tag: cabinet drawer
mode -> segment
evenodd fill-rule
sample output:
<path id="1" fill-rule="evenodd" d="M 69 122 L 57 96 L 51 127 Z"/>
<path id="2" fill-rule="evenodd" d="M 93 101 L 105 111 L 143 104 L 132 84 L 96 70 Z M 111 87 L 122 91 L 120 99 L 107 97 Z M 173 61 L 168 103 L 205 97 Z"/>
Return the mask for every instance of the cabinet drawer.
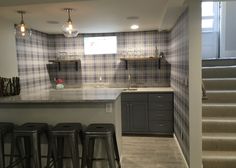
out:
<path id="1" fill-rule="evenodd" d="M 133 93 L 127 93 L 129 94 L 125 93 L 122 93 L 122 95 L 121 100 L 124 101 L 136 101 L 137 102 L 138 101 L 147 102 L 148 95 L 147 94 Z"/>
<path id="2" fill-rule="evenodd" d="M 149 121 L 164 120 L 168 120 L 172 121 L 173 119 L 172 113 L 173 114 L 172 110 L 150 110 L 149 113 Z"/>
<path id="3" fill-rule="evenodd" d="M 153 103 L 155 102 L 150 102 L 149 105 L 149 109 L 152 110 L 172 110 L 173 108 L 173 103 L 171 102 L 159 102 Z"/>
<path id="4" fill-rule="evenodd" d="M 156 120 L 158 121 L 150 121 L 149 124 L 149 130 L 153 132 L 160 133 L 169 133 L 167 134 L 173 133 L 173 125 L 171 121 L 160 121 Z"/>
<path id="5" fill-rule="evenodd" d="M 172 102 L 173 101 L 173 97 L 171 93 L 157 93 L 155 94 L 149 94 L 149 102 L 153 103 L 154 101 L 154 103 L 165 102 Z"/>

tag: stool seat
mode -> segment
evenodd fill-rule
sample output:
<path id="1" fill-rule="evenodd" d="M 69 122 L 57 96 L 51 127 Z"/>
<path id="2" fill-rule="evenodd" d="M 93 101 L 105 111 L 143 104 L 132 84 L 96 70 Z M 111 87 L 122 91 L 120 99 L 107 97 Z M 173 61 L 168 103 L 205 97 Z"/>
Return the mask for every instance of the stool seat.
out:
<path id="1" fill-rule="evenodd" d="M 0 125 L 0 133 L 1 135 L 5 135 L 7 133 L 12 131 L 14 127 L 14 124 L 12 123 L 5 122 L 1 122 Z"/>
<path id="2" fill-rule="evenodd" d="M 15 128 L 14 133 L 24 133 L 24 134 L 36 132 L 39 133 L 45 132 L 48 128 L 48 124 L 44 123 L 26 123 L 20 126 Z"/>
<path id="3" fill-rule="evenodd" d="M 53 134 L 65 134 L 72 133 L 76 131 L 81 131 L 82 129 L 82 125 L 79 123 L 60 123 L 58 124 L 54 127 L 52 128 L 50 132 Z"/>
<path id="4" fill-rule="evenodd" d="M 114 134 L 115 132 L 115 128 L 113 124 L 106 124 L 100 123 L 102 124 L 90 124 L 87 129 L 86 128 L 85 134 L 90 135 L 101 135 Z"/>

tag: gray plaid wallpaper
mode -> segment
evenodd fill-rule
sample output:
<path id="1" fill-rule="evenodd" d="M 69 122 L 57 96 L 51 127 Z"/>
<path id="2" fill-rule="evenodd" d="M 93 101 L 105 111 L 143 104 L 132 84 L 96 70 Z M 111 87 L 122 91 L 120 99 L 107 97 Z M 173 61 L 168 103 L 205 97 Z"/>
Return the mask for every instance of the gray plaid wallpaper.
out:
<path id="1" fill-rule="evenodd" d="M 159 33 L 156 31 L 151 31 L 149 32 L 121 33 L 107 34 L 99 34 L 81 35 L 76 38 L 64 38 L 64 36 L 60 35 L 55 36 L 55 51 L 57 55 L 60 52 L 66 52 L 69 54 L 76 55 L 81 60 L 78 73 L 75 70 L 75 66 L 73 63 L 67 64 L 62 65 L 61 71 L 56 71 L 56 77 L 63 78 L 67 83 L 72 85 L 76 84 L 83 85 L 94 83 L 105 83 L 114 86 L 127 86 L 128 80 L 128 75 L 131 74 L 131 84 L 138 86 L 170 86 L 170 67 L 167 62 L 163 61 L 162 63 L 162 67 L 159 71 L 157 62 L 153 61 L 141 61 L 129 62 L 127 71 L 125 67 L 125 62 L 120 60 L 120 57 L 125 57 L 129 56 L 136 57 L 147 57 L 155 55 L 155 49 L 156 45 L 161 51 L 167 53 L 168 35 L 167 33 Z M 118 53 L 113 55 L 84 55 L 84 37 L 97 36 L 113 36 L 111 35 L 117 36 L 117 45 Z"/>
<path id="2" fill-rule="evenodd" d="M 51 81 L 55 78 L 61 78 L 65 80 L 66 86 L 75 86 L 79 87 L 83 85 L 94 84 L 101 84 L 101 83 L 112 86 L 123 87 L 127 87 L 128 83 L 128 76 L 130 73 L 131 79 L 131 85 L 136 86 L 170 86 L 170 65 L 163 59 L 159 70 L 157 61 L 133 61 L 128 63 L 128 69 L 125 68 L 125 62 L 120 60 L 120 57 L 125 57 L 129 56 L 136 57 L 143 57 L 155 56 L 155 47 L 164 52 L 167 53 L 168 49 L 168 38 L 169 34 L 165 32 L 160 33 L 156 31 L 106 34 L 86 34 L 80 35 L 76 38 L 66 38 L 62 35 L 48 35 L 34 30 L 31 39 L 27 40 L 16 39 L 17 45 L 18 65 L 20 77 L 22 78 L 22 82 L 23 88 L 41 87 L 42 88 L 49 87 L 49 77 Z M 84 37 L 93 36 L 108 36 L 113 35 L 117 36 L 118 53 L 113 55 L 84 55 L 84 51 L 83 47 Z M 71 55 L 76 55 L 76 58 L 81 60 L 79 63 L 79 70 L 76 72 L 74 63 L 63 63 L 61 66 L 61 71 L 58 71 L 58 64 L 48 64 L 48 59 L 55 59 L 59 52 L 66 52 Z"/>
<path id="3" fill-rule="evenodd" d="M 18 63 L 18 70 L 20 78 L 21 86 L 22 91 L 23 90 L 36 88 L 34 89 L 40 89 L 49 88 L 50 86 L 50 82 L 47 69 L 47 65 L 51 48 L 48 44 L 48 35 L 45 34 L 37 31 L 32 31 L 32 35 L 30 39 L 25 40 L 20 38 L 16 40 L 17 57 Z"/>
<path id="4" fill-rule="evenodd" d="M 171 64 L 171 86 L 174 90 L 174 130 L 187 161 L 189 164 L 189 92 L 188 81 L 189 71 L 188 67 L 189 63 L 188 59 L 189 55 L 188 28 L 188 11 L 186 10 L 180 17 L 177 23 L 172 30 L 170 34 L 170 38 L 169 51 L 167 59 Z"/>

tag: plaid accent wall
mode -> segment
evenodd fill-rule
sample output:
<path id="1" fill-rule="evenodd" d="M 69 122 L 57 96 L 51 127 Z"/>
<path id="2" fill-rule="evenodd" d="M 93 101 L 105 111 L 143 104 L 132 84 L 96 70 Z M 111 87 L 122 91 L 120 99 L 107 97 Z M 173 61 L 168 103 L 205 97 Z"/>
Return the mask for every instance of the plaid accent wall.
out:
<path id="1" fill-rule="evenodd" d="M 66 38 L 62 35 L 49 35 L 34 30 L 32 36 L 29 40 L 16 39 L 19 72 L 22 82 L 23 89 L 38 88 L 46 88 L 50 87 L 49 81 L 53 81 L 54 78 L 61 78 L 65 80 L 66 86 L 74 86 L 79 87 L 83 85 L 103 83 L 115 87 L 127 87 L 128 83 L 128 75 L 131 74 L 131 85 L 138 86 L 170 86 L 170 65 L 163 59 L 161 63 L 161 69 L 158 69 L 158 62 L 154 61 L 133 61 L 128 63 L 128 69 L 125 68 L 125 62 L 120 60 L 120 57 L 126 57 L 130 56 L 135 57 L 146 57 L 155 56 L 155 49 L 157 45 L 158 50 L 167 53 L 168 51 L 168 38 L 169 34 L 165 32 L 160 33 L 156 31 L 123 33 L 97 34 L 84 34 L 80 35 L 76 38 Z M 117 36 L 117 45 L 118 53 L 111 55 L 84 55 L 84 37 L 99 36 L 110 36 L 112 35 Z M 55 59 L 59 52 L 66 52 L 71 55 L 76 55 L 76 58 L 81 60 L 79 63 L 79 70 L 76 72 L 74 63 L 63 63 L 61 66 L 61 71 L 58 71 L 58 65 L 49 63 L 48 60 Z M 100 76 L 103 81 L 100 81 Z"/>
<path id="2" fill-rule="evenodd" d="M 170 38 L 169 51 L 167 59 L 171 64 L 171 86 L 174 90 L 174 128 L 175 134 L 179 142 L 186 159 L 189 164 L 189 89 L 188 85 L 189 67 L 188 69 L 189 62 L 188 58 L 189 56 L 188 25 L 188 10 L 186 10 L 180 17 L 170 34 Z"/>
<path id="3" fill-rule="evenodd" d="M 167 53 L 168 47 L 168 33 L 159 33 L 156 31 L 150 31 L 148 32 L 117 33 L 105 34 L 88 34 L 80 35 L 76 38 L 65 38 L 64 36 L 60 35 L 55 36 L 55 50 L 56 54 L 60 52 L 66 52 L 69 54 L 76 55 L 81 60 L 78 73 L 75 70 L 75 66 L 73 63 L 67 64 L 62 65 L 61 71 L 54 71 L 53 74 L 56 72 L 56 77 L 65 79 L 67 84 L 76 84 L 83 85 L 102 82 L 114 86 L 121 86 L 126 87 L 128 83 L 128 75 L 131 74 L 131 81 L 132 85 L 139 86 L 170 86 L 170 66 L 167 62 L 163 60 L 161 69 L 159 71 L 157 62 L 153 61 L 133 61 L 128 63 L 128 71 L 125 67 L 125 62 L 120 60 L 120 57 L 126 57 L 130 56 L 135 57 L 143 57 L 155 56 L 155 47 L 157 46 L 160 51 Z M 101 36 L 117 36 L 117 49 L 118 53 L 111 55 L 84 55 L 84 37 L 92 37 Z M 100 82 L 100 76 L 103 79 Z"/>
<path id="4" fill-rule="evenodd" d="M 26 39 L 16 38 L 16 45 L 17 53 L 18 67 L 19 77 L 20 75 L 21 88 L 22 90 L 29 89 L 34 89 L 32 88 L 41 89 L 48 88 L 50 87 L 50 83 L 46 64 L 47 66 L 49 56 L 49 52 L 50 50 L 51 52 L 52 48 L 48 43 L 48 37 L 46 34 L 36 31 L 32 31 L 32 35 L 30 39 Z"/>

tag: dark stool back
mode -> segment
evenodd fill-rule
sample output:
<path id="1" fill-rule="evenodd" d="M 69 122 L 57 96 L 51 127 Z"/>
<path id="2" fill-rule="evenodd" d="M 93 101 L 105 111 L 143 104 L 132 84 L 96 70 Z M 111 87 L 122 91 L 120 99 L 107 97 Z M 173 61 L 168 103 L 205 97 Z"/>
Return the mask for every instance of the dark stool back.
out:
<path id="1" fill-rule="evenodd" d="M 5 136 L 9 133 L 12 133 L 14 126 L 14 124 L 10 123 L 8 123 L 0 122 L 0 168 L 5 168 L 5 160 L 4 153 L 5 155 L 4 148 L 4 140 Z"/>
<path id="2" fill-rule="evenodd" d="M 80 167 L 79 150 L 79 136 L 82 140 L 82 125 L 79 123 L 60 123 L 58 124 L 50 130 L 50 143 L 53 145 L 50 145 L 51 147 L 50 151 L 52 151 L 52 155 L 54 162 L 56 168 L 63 168 L 64 146 L 64 142 L 66 138 L 69 142 L 69 146 L 71 154 L 73 168 L 78 168 Z M 50 158 L 48 158 L 47 168 L 48 167 L 49 168 L 50 162 Z"/>
<path id="3" fill-rule="evenodd" d="M 41 157 L 41 142 L 40 137 L 41 139 L 41 134 L 45 134 L 48 139 L 48 124 L 44 123 L 27 123 L 15 128 L 13 133 L 12 148 L 10 161 L 11 165 L 15 166 L 15 163 L 13 163 L 13 158 L 15 154 L 15 146 L 19 147 L 20 149 L 20 158 L 21 160 L 25 160 L 25 164 L 24 164 L 26 168 L 32 168 L 31 161 L 31 156 L 32 156 L 34 163 L 35 168 L 42 168 Z M 22 140 L 24 140 L 24 147 L 21 143 Z"/>
<path id="4" fill-rule="evenodd" d="M 115 128 L 113 124 L 90 124 L 85 132 L 84 154 L 84 159 L 86 159 L 87 165 L 88 168 L 92 168 L 93 164 L 94 147 L 95 141 L 96 139 L 100 139 L 104 140 L 107 154 L 109 165 L 110 168 L 115 168 L 116 166 L 115 160 L 116 160 L 119 168 L 121 167 L 120 163 L 120 159 L 119 154 L 117 143 L 115 131 Z M 83 165 L 84 167 L 86 166 L 84 165 Z"/>

